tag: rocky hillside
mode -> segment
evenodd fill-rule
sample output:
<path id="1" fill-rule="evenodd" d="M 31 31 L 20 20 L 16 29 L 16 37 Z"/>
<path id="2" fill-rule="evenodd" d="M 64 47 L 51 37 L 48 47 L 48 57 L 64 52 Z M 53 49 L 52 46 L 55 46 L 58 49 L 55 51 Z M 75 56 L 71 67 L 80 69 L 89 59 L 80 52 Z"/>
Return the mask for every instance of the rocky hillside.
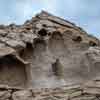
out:
<path id="1" fill-rule="evenodd" d="M 0 25 L 0 69 L 1 67 L 0 74 L 0 100 L 100 100 L 100 64 L 100 42 L 97 38 L 90 35 L 81 28 L 70 22 L 55 16 L 44 11 L 43 11 L 39 14 L 38 14 L 30 20 L 26 21 L 23 25 L 19 25 L 11 24 L 7 26 L 3 25 Z"/>

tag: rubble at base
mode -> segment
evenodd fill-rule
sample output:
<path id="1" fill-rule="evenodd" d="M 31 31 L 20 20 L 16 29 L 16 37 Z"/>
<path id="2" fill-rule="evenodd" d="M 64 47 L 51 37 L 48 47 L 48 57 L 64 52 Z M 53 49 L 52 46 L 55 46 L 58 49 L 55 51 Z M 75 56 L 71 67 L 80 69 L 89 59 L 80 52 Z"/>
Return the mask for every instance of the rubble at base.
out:
<path id="1" fill-rule="evenodd" d="M 65 86 L 57 88 L 50 89 L 50 88 L 33 89 L 17 89 L 15 88 L 11 89 L 7 88 L 9 89 L 5 88 L 0 88 L 0 100 L 100 100 L 100 88 L 97 88 L 96 84 L 98 84 L 98 87 L 100 87 L 100 81 L 90 81 L 92 82 L 87 82 L 87 83 L 83 85 L 79 85 Z"/>

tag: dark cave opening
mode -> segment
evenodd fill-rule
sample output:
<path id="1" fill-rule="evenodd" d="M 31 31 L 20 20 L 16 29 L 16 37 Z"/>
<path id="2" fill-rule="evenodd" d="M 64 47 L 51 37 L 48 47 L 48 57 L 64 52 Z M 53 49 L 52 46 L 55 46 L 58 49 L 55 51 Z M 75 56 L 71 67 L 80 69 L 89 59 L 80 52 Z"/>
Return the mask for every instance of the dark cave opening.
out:
<path id="1" fill-rule="evenodd" d="M 38 34 L 41 36 L 46 36 L 48 34 L 46 30 L 44 28 L 40 30 L 39 30 Z"/>
<path id="2" fill-rule="evenodd" d="M 91 41 L 89 41 L 89 46 L 97 46 L 97 44 L 95 42 Z"/>
<path id="3" fill-rule="evenodd" d="M 16 56 L 11 55 L 7 55 L 1 58 L 0 59 L 0 84 L 9 85 L 7 86 L 14 87 L 12 86 L 17 87 L 18 85 L 18 87 L 22 86 L 22 87 L 26 85 L 27 77 L 25 67 L 26 66 L 15 57 Z"/>
<path id="4" fill-rule="evenodd" d="M 72 40 L 76 42 L 81 42 L 82 41 L 82 37 L 80 36 L 75 36 Z"/>

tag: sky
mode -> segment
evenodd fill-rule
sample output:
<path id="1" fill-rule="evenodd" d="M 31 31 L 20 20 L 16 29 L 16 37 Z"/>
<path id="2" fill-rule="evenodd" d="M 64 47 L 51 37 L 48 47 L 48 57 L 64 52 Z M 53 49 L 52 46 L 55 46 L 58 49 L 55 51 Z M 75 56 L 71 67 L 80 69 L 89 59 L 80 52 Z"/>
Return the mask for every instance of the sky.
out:
<path id="1" fill-rule="evenodd" d="M 38 13 L 42 10 L 48 11 L 49 12 L 57 16 L 61 17 L 74 23 L 78 26 L 82 27 L 85 30 L 90 34 L 92 34 L 100 38 L 100 5 L 100 0 L 0 0 L 0 24 L 11 24 L 9 23 L 23 24 L 26 20 L 31 19 L 34 15 Z"/>

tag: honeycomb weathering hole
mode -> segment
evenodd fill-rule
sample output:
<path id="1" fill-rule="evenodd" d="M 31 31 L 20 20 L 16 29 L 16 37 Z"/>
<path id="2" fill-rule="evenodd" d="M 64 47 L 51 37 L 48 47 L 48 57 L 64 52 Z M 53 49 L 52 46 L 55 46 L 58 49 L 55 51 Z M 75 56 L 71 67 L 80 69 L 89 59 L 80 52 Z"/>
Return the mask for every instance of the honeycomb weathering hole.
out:
<path id="1" fill-rule="evenodd" d="M 55 33 L 54 31 L 51 38 L 58 39 L 62 39 L 62 35 L 59 31 L 55 31 Z"/>
<path id="2" fill-rule="evenodd" d="M 31 43 L 26 43 L 26 48 L 28 49 L 32 49 L 33 48 Z"/>
<path id="3" fill-rule="evenodd" d="M 41 36 L 46 36 L 47 35 L 47 31 L 44 29 L 40 29 L 42 30 L 39 30 L 38 34 Z"/>
<path id="4" fill-rule="evenodd" d="M 93 41 L 89 41 L 89 45 L 92 46 L 97 46 L 97 44 Z"/>
<path id="5" fill-rule="evenodd" d="M 62 34 L 61 33 L 57 31 L 58 32 L 54 32 L 51 36 L 48 43 L 49 43 L 49 49 L 54 55 L 59 56 L 64 55 L 66 51 L 65 52 L 65 48 L 66 48 L 64 44 L 64 40 Z"/>
<path id="6" fill-rule="evenodd" d="M 82 41 L 82 37 L 80 36 L 75 36 L 72 40 L 76 42 L 81 42 Z"/>

